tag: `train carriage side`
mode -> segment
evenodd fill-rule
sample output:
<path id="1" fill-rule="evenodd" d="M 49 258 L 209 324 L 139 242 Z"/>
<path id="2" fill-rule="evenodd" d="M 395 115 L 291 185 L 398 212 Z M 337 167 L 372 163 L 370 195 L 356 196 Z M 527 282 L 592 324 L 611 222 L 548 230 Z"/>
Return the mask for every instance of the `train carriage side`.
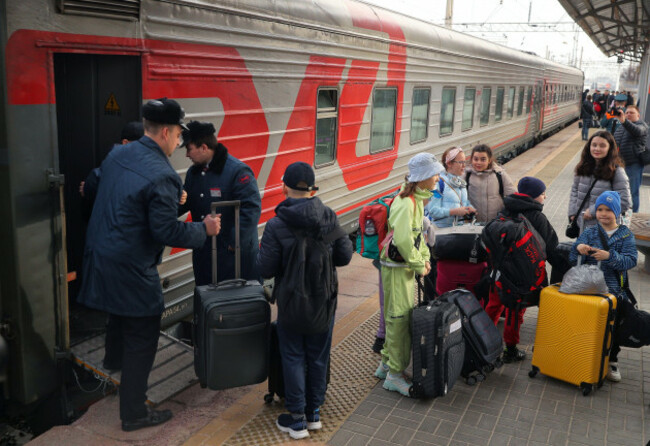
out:
<path id="1" fill-rule="evenodd" d="M 279 2 L 256 0 L 140 1 L 139 21 L 59 14 L 46 0 L 7 1 L 7 20 L 8 151 L 3 202 L 12 215 L 2 221 L 12 259 L 0 273 L 2 319 L 12 327 L 12 399 L 30 403 L 54 389 L 53 359 L 55 350 L 70 347 L 70 307 L 74 301 L 84 230 L 78 208 L 77 186 L 88 170 L 99 164 L 125 121 L 139 118 L 141 101 L 166 96 L 178 99 L 187 111 L 187 118 L 214 122 L 220 141 L 252 167 L 262 192 L 263 214 L 260 229 L 281 200 L 281 176 L 287 164 L 300 159 L 315 165 L 321 198 L 335 210 L 348 230 L 354 229 L 360 206 L 400 184 L 406 174 L 408 158 L 421 151 L 439 154 L 451 145 L 471 146 L 486 142 L 502 156 L 529 145 L 544 130 L 541 95 L 545 64 L 538 58 L 355 1 Z M 159 269 L 166 304 L 165 319 L 167 325 L 191 313 L 192 281 L 190 252 L 169 247 Z M 178 149 L 170 161 L 182 176 L 190 163 Z M 567 120 L 558 116 L 557 125 Z"/>
<path id="2" fill-rule="evenodd" d="M 543 119 L 540 131 L 542 135 L 547 135 L 564 127 L 567 123 L 578 119 L 580 114 L 580 105 L 582 85 L 584 82 L 584 75 L 580 70 L 549 62 L 545 70 L 545 82 L 543 96 Z"/>

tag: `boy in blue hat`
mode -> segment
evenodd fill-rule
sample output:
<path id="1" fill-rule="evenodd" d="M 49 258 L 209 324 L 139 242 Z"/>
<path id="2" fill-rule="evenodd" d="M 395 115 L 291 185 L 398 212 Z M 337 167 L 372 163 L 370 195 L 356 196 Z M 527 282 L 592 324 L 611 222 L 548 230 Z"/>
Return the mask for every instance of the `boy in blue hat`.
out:
<path id="1" fill-rule="evenodd" d="M 576 240 L 570 254 L 570 261 L 575 265 L 578 255 L 585 255 L 585 264 L 596 264 L 601 261 L 600 267 L 603 271 L 609 292 L 619 299 L 629 299 L 623 288 L 623 284 L 628 283 L 627 271 L 637 265 L 637 252 L 633 234 L 627 226 L 617 224 L 621 211 L 621 202 L 619 194 L 614 191 L 605 191 L 596 199 L 596 218 L 599 224 L 587 228 Z M 610 381 L 619 382 L 621 377 L 617 362 L 617 357 L 620 347 L 613 342 L 610 354 L 609 370 L 607 376 Z"/>

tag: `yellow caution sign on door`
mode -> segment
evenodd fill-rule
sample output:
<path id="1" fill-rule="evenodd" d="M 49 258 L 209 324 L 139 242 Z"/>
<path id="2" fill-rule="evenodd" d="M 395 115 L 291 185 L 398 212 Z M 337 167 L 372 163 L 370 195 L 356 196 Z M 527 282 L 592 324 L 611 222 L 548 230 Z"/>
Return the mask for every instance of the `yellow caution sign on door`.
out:
<path id="1" fill-rule="evenodd" d="M 104 107 L 105 114 L 110 115 L 119 115 L 121 114 L 121 110 L 113 93 L 111 93 Z"/>

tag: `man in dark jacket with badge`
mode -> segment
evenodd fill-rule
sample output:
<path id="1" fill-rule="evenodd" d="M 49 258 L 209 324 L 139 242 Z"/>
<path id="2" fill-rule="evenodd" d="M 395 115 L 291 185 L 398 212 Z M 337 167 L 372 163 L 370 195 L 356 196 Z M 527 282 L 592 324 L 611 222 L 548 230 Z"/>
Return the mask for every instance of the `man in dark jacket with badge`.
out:
<path id="1" fill-rule="evenodd" d="M 84 305 L 109 313 L 106 338 L 105 369 L 122 369 L 120 391 L 120 415 L 123 430 L 130 431 L 163 423 L 172 417 L 171 411 L 149 410 L 145 404 L 148 377 L 155 358 L 164 303 L 157 266 L 160 262 L 165 245 L 193 248 L 201 247 L 209 236 L 217 234 L 220 229 L 220 217 L 206 217 L 203 222 L 185 223 L 177 221 L 177 209 L 182 190 L 182 181 L 167 159 L 179 145 L 184 112 L 176 101 L 164 99 L 150 101 L 143 106 L 145 136 L 129 144 L 113 148 L 101 165 L 101 179 L 88 228 L 84 258 L 82 287 L 78 299 Z"/>
<path id="2" fill-rule="evenodd" d="M 211 212 L 212 202 L 237 200 L 241 201 L 240 218 L 241 273 L 244 279 L 259 280 L 256 261 L 259 244 L 257 228 L 261 214 L 261 200 L 257 183 L 250 167 L 230 154 L 225 146 L 217 141 L 214 124 L 203 122 L 193 121 L 187 124 L 188 129 L 183 131 L 183 145 L 187 151 L 187 156 L 193 163 L 185 177 L 184 189 L 187 193 L 187 200 L 179 209 L 179 215 L 189 211 L 193 221 L 199 221 Z M 217 238 L 217 271 L 218 281 L 233 279 L 235 275 L 235 238 L 234 207 L 219 209 L 224 227 L 228 229 Z M 203 246 L 193 251 L 193 264 L 196 286 L 212 283 L 211 255 L 211 241 L 207 239 Z"/>

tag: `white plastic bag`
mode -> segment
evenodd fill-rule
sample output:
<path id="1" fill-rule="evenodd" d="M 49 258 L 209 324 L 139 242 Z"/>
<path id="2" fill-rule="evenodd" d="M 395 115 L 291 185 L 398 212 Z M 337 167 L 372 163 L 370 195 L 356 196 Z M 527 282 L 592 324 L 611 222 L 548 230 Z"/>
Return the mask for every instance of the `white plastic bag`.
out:
<path id="1" fill-rule="evenodd" d="M 582 256 L 578 257 L 578 265 L 573 267 L 567 271 L 562 280 L 559 291 L 568 294 L 583 294 L 588 295 L 601 294 L 605 294 L 609 292 L 605 280 L 603 271 L 600 268 L 600 262 L 596 265 L 581 264 Z"/>

